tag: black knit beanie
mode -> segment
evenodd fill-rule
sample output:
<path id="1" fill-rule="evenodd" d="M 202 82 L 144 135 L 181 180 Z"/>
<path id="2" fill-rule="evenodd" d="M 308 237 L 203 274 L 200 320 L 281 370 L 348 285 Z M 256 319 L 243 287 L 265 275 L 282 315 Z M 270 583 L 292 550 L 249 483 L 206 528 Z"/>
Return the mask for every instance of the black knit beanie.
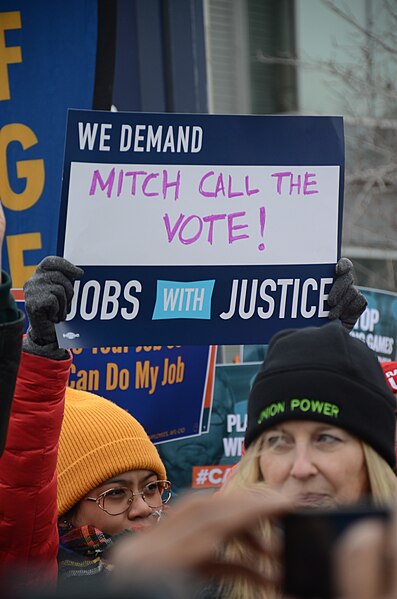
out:
<path id="1" fill-rule="evenodd" d="M 248 402 L 248 420 L 245 438 L 246 449 L 264 431 L 283 421 L 292 420 L 312 420 L 328 423 L 346 430 L 373 448 L 393 468 L 396 462 L 395 447 L 395 411 L 396 401 L 393 394 L 389 389 L 376 355 L 361 341 L 349 335 L 348 331 L 338 323 L 329 323 L 317 328 L 313 327 L 281 331 L 271 339 L 265 360 L 253 383 Z"/>

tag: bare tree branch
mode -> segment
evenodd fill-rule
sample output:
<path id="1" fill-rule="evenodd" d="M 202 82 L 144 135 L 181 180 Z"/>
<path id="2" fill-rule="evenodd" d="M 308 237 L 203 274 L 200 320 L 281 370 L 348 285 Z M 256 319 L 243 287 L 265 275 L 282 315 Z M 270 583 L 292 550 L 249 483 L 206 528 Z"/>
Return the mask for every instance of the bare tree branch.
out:
<path id="1" fill-rule="evenodd" d="M 345 11 L 335 4 L 333 0 L 322 0 L 322 2 L 336 14 L 340 16 L 346 21 L 348 22 L 359 31 L 369 37 L 377 44 L 385 50 L 393 55 L 397 55 L 397 48 L 389 45 L 380 37 L 364 27 L 354 18 L 350 11 Z"/>

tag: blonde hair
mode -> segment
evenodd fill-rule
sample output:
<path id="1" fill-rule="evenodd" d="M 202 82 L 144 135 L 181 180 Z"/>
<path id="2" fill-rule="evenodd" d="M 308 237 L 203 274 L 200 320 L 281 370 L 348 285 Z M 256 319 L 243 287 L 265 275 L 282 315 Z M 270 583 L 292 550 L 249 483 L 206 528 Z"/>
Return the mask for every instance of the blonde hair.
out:
<path id="1" fill-rule="evenodd" d="M 387 463 L 378 453 L 365 443 L 361 442 L 367 469 L 371 497 L 376 505 L 388 505 L 395 500 L 397 489 L 397 479 L 395 473 Z M 261 434 L 250 446 L 222 490 L 223 493 L 232 493 L 237 490 L 253 488 L 262 490 L 266 493 L 267 486 L 262 476 L 259 463 L 261 452 L 263 436 Z M 281 564 L 276 560 L 266 556 L 259 558 L 257 553 L 248 550 L 246 544 L 237 539 L 231 539 L 224 547 L 222 551 L 222 559 L 232 563 L 247 565 L 254 563 L 255 569 L 273 579 L 280 573 Z M 230 599 L 281 599 L 281 589 L 274 583 L 270 583 L 266 589 L 258 587 L 244 577 L 238 577 L 231 582 L 224 578 L 221 583 L 221 596 Z M 256 533 L 260 534 L 265 543 L 279 536 L 272 522 L 264 518 L 255 528 Z"/>
<path id="2" fill-rule="evenodd" d="M 366 463 L 370 489 L 370 495 L 373 501 L 377 505 L 387 505 L 395 502 L 397 490 L 397 478 L 395 473 L 385 460 L 371 447 L 364 443 L 362 443 Z"/>
<path id="3" fill-rule="evenodd" d="M 262 437 L 258 437 L 250 446 L 222 490 L 223 493 L 232 493 L 240 489 L 252 489 L 263 490 L 264 495 L 268 487 L 263 480 L 259 464 L 262 445 Z M 238 563 L 248 566 L 253 563 L 256 570 L 272 578 L 278 575 L 280 568 L 280 564 L 270 557 L 264 556 L 258 557 L 257 552 L 249 551 L 244 543 L 238 539 L 231 539 L 224 547 L 222 553 L 222 559 L 231 563 Z M 247 578 L 239 577 L 231 581 L 224 579 L 221 583 L 221 596 L 230 599 L 250 599 L 254 597 L 260 599 L 275 599 L 282 596 L 275 585 L 270 584 L 266 590 L 253 585 Z M 271 543 L 272 538 L 276 535 L 273 524 L 267 519 L 262 519 L 255 528 L 255 533 L 260 535 L 263 540 Z"/>

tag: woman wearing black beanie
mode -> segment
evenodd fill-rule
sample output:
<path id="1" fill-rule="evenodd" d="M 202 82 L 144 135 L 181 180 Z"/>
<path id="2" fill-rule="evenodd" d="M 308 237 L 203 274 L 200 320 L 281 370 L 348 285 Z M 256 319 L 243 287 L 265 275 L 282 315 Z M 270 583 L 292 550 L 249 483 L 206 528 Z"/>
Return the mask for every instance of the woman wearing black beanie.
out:
<path id="1" fill-rule="evenodd" d="M 331 323 L 318 328 L 310 327 L 300 330 L 286 330 L 275 335 L 271 340 L 266 358 L 253 384 L 248 401 L 248 421 L 245 439 L 245 454 L 224 488 L 222 493 L 231 493 L 237 490 L 252 488 L 278 491 L 292 500 L 296 507 L 330 508 L 370 500 L 377 505 L 387 505 L 395 500 L 397 485 L 395 473 L 395 399 L 387 385 L 377 357 L 364 343 L 353 337 L 339 324 Z M 253 587 L 252 583 L 242 577 L 230 584 L 225 579 L 221 585 L 219 596 L 238 599 L 282 597 L 280 591 L 275 584 L 265 590 Z M 231 539 L 222 550 L 222 558 L 247 567 L 253 559 L 257 560 L 238 539 Z M 279 565 L 271 558 L 264 558 L 261 570 L 271 580 L 279 570 Z M 273 524 L 266 520 L 261 525 L 264 539 L 269 541 L 276 533 Z"/>

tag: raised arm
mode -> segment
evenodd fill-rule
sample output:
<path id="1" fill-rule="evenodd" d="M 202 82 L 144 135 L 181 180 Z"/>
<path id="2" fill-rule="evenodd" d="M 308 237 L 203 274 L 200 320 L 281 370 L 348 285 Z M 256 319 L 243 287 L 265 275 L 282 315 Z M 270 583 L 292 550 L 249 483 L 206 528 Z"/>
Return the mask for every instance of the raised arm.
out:
<path id="1" fill-rule="evenodd" d="M 0 464 L 0 572 L 17 570 L 19 578 L 28 577 L 32 584 L 56 580 L 57 570 L 56 556 L 58 547 L 56 477 L 57 450 L 63 415 L 65 390 L 69 374 L 71 355 L 66 351 L 59 348 L 56 340 L 54 323 L 64 319 L 73 294 L 73 280 L 81 276 L 82 271 L 62 258 L 49 257 L 43 260 L 25 287 L 26 310 L 30 320 L 30 326 L 23 343 L 23 350 L 14 397 L 6 447 Z"/>
<path id="2" fill-rule="evenodd" d="M 14 394 L 16 380 L 20 359 L 23 329 L 24 325 L 24 314 L 18 310 L 14 299 L 11 293 L 11 278 L 7 273 L 1 271 L 1 263 L 2 249 L 5 233 L 6 222 L 2 206 L 0 201 L 0 457 L 3 453 L 6 439 L 11 408 L 12 401 Z"/>

